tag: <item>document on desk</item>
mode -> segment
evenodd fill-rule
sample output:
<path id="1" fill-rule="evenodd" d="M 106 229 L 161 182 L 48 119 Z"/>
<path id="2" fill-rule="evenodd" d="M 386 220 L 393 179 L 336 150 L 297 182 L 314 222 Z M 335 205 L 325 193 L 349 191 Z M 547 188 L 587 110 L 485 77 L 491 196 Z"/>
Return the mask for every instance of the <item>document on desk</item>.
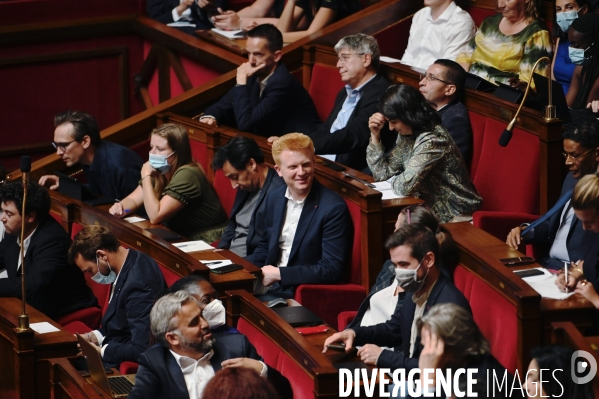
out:
<path id="1" fill-rule="evenodd" d="M 175 22 L 167 24 L 167 26 L 172 27 L 196 27 L 196 25 L 192 23 L 184 21 L 180 21 L 182 22 Z"/>
<path id="2" fill-rule="evenodd" d="M 402 63 L 401 60 L 390 57 L 384 56 L 380 56 L 380 61 L 381 61 L 389 63 Z"/>
<path id="3" fill-rule="evenodd" d="M 199 260 L 199 261 L 210 269 L 213 269 L 233 264 L 234 263 L 230 260 L 226 259 L 221 259 L 217 260 Z"/>
<path id="4" fill-rule="evenodd" d="M 214 28 L 212 28 L 211 31 L 222 36 L 223 36 L 228 39 L 233 40 L 242 38 L 243 30 L 229 30 L 231 31 Z"/>
<path id="5" fill-rule="evenodd" d="M 389 181 L 384 181 L 380 182 L 376 182 L 372 183 L 375 185 L 375 190 L 380 191 L 382 194 L 382 200 L 391 199 L 401 198 L 405 198 L 406 196 L 397 195 L 393 192 L 391 184 Z"/>
<path id="6" fill-rule="evenodd" d="M 123 219 L 130 223 L 133 223 L 145 221 L 146 219 L 139 217 L 135 216 L 131 216 Z"/>
<path id="7" fill-rule="evenodd" d="M 560 291 L 555 282 L 556 276 L 554 275 L 544 268 L 535 268 L 534 270 L 538 270 L 544 273 L 541 275 L 521 278 L 526 282 L 537 292 L 544 298 L 556 299 L 561 300 L 565 299 L 574 294 L 573 292 L 567 293 Z"/>
<path id="8" fill-rule="evenodd" d="M 187 253 L 208 250 L 214 250 L 215 248 L 211 246 L 207 243 L 201 240 L 191 241 L 177 243 L 173 243 L 174 246 Z"/>
<path id="9" fill-rule="evenodd" d="M 31 323 L 30 326 L 31 329 L 40 334 L 60 331 L 61 330 L 55 327 L 51 324 L 47 322 L 39 322 L 37 323 Z"/>

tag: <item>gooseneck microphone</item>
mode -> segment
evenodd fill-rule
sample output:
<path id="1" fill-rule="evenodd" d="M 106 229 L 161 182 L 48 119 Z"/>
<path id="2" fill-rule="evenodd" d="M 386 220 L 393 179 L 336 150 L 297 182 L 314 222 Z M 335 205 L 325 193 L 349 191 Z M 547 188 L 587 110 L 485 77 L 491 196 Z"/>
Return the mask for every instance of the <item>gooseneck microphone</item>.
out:
<path id="1" fill-rule="evenodd" d="M 22 331 L 29 329 L 29 317 L 26 312 L 26 289 L 25 272 L 24 249 L 24 236 L 25 230 L 26 208 L 27 191 L 29 179 L 29 173 L 31 169 L 31 156 L 22 156 L 20 160 L 20 167 L 22 174 L 23 198 L 21 210 L 21 217 L 22 219 L 21 224 L 20 241 L 21 277 L 22 301 L 22 313 L 19 317 L 19 324 L 18 329 Z"/>

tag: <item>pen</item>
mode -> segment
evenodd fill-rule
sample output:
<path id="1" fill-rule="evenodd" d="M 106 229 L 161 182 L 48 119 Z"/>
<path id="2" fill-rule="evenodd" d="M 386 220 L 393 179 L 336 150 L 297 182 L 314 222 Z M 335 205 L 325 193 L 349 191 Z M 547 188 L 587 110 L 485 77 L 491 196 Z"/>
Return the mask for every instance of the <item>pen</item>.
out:
<path id="1" fill-rule="evenodd" d="M 344 176 L 351 178 L 371 188 L 376 188 L 376 186 L 375 185 L 368 182 L 357 177 L 346 172 L 342 172 Z"/>
<path id="2" fill-rule="evenodd" d="M 222 260 L 220 261 L 200 261 L 205 265 L 214 265 L 219 264 L 224 262 L 226 261 Z"/>
<path id="3" fill-rule="evenodd" d="M 568 281 L 568 262 L 564 262 L 564 273 L 565 279 L 564 277 L 565 285 L 565 291 L 568 292 L 568 285 L 567 287 Z"/>

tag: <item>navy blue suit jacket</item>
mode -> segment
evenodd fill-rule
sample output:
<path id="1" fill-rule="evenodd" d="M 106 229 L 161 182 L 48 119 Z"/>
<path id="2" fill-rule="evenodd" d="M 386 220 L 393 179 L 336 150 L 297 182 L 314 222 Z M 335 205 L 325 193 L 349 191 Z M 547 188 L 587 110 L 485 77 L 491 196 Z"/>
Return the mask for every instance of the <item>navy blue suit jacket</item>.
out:
<path id="1" fill-rule="evenodd" d="M 174 22 L 172 15 L 172 10 L 180 4 L 180 0 L 147 0 L 146 10 L 149 17 L 162 23 L 167 24 Z M 209 29 L 213 28 L 213 24 L 209 21 L 209 17 L 206 11 L 198 6 L 196 1 L 194 1 L 191 7 L 190 6 L 192 23 L 196 23 L 196 29 Z M 219 7 L 223 9 L 227 9 L 227 4 L 226 0 L 216 0 L 214 8 Z"/>
<path id="2" fill-rule="evenodd" d="M 103 196 L 113 200 L 125 198 L 135 190 L 139 184 L 141 170 L 143 163 L 142 159 L 135 153 L 131 150 L 118 144 L 103 140 L 95 150 L 94 158 L 90 166 L 82 165 L 82 168 L 91 189 L 94 194 Z"/>
<path id="3" fill-rule="evenodd" d="M 468 113 L 467 109 L 463 103 L 457 100 L 454 100 L 448 104 L 439 111 L 442 120 L 442 124 L 450 134 L 461 153 L 469 170 L 470 167 L 472 156 L 473 137 Z"/>
<path id="4" fill-rule="evenodd" d="M 78 267 L 67 262 L 67 253 L 72 241 L 64 229 L 55 219 L 48 215 L 45 220 L 41 221 L 33 234 L 25 256 L 26 291 L 27 303 L 51 318 L 54 319 L 81 309 L 97 306 L 97 300 L 85 282 L 84 275 Z M 0 279 L 0 297 L 12 297 L 21 298 L 21 269 L 17 270 L 18 262 L 20 255 L 20 248 L 14 235 L 6 234 L 0 245 L 0 270 L 5 268 L 8 274 L 7 278 Z"/>
<path id="5" fill-rule="evenodd" d="M 338 194 L 323 186 L 315 178 L 310 192 L 306 197 L 292 246 L 287 267 L 280 268 L 281 278 L 280 284 L 284 287 L 292 287 L 302 284 L 335 284 L 340 282 L 349 263 L 353 238 L 353 226 L 346 203 Z M 280 256 L 279 238 L 284 224 L 288 199 L 285 196 L 287 185 L 271 190 L 266 200 L 266 209 L 271 210 L 267 215 L 267 232 L 253 254 L 246 259 L 259 266 L 276 265 Z"/>
<path id="6" fill-rule="evenodd" d="M 579 260 L 584 259 L 591 247 L 592 242 L 598 234 L 588 231 L 583 230 L 582 224 L 578 218 L 574 214 L 567 238 L 566 244 L 570 260 L 575 262 Z M 562 208 L 550 218 L 536 227 L 524 237 L 527 243 L 551 245 L 555 238 L 560 225 L 563 208 Z M 574 187 L 578 181 L 573 177 L 571 173 L 568 173 L 564 181 L 562 188 L 561 196 Z M 542 263 L 546 266 L 559 269 L 563 267 L 563 263 L 555 259 L 545 258 Z"/>
<path id="7" fill-rule="evenodd" d="M 402 352 L 383 350 L 377 361 L 377 367 L 387 367 L 392 369 L 403 368 L 407 371 L 418 366 L 418 358 L 422 348 L 419 337 L 416 342 L 414 356 L 409 358 L 411 331 L 416 305 L 412 299 L 412 295 L 407 294 L 398 312 L 394 313 L 389 321 L 374 326 L 353 328 L 356 334 L 354 345 L 364 345 L 369 343 L 381 346 L 401 348 Z M 432 290 L 426 303 L 424 314 L 435 304 L 448 303 L 454 303 L 471 312 L 470 305 L 463 295 L 444 274 L 441 272 Z"/>
<path id="8" fill-rule="evenodd" d="M 266 231 L 266 215 L 269 211 L 266 207 L 266 203 L 265 199 L 270 190 L 285 184 L 284 180 L 280 177 L 274 169 L 269 168 L 267 176 L 256 203 L 251 218 L 247 234 L 246 246 L 247 250 L 246 254 L 251 255 L 259 244 Z M 235 231 L 237 227 L 236 216 L 238 212 L 242 209 L 245 203 L 250 196 L 250 192 L 238 189 L 236 195 L 230 217 L 229 223 L 225 231 L 218 244 L 218 248 L 225 249 L 229 249 L 231 242 L 235 236 Z"/>
<path id="9" fill-rule="evenodd" d="M 181 369 L 176 360 L 168 348 L 158 344 L 145 351 L 139 358 L 139 368 L 136 375 L 135 386 L 128 399 L 145 399 L 149 398 L 166 399 L 189 399 L 189 395 Z M 214 353 L 210 361 L 215 372 L 222 370 L 221 363 L 225 360 L 242 357 L 258 360 L 262 360 L 246 336 L 239 334 L 225 334 L 217 336 L 213 348 Z M 291 390 L 288 381 L 275 370 L 269 367 L 268 372 L 268 379 L 276 386 L 283 398 L 290 397 Z"/>
<path id="10" fill-rule="evenodd" d="M 104 351 L 103 362 L 108 367 L 116 367 L 125 361 L 137 362 L 140 355 L 148 348 L 150 341 L 150 312 L 157 296 L 166 286 L 163 276 L 156 262 L 146 254 L 130 249 L 129 253 L 117 279 L 112 298 L 102 319 L 100 331 L 105 338 L 102 345 L 108 344 Z"/>
<path id="11" fill-rule="evenodd" d="M 251 132 L 257 135 L 266 137 L 273 136 L 279 136 L 293 132 L 309 132 L 315 130 L 321 122 L 311 98 L 299 81 L 290 74 L 284 64 L 280 63 L 269 78 L 261 96 L 260 95 L 260 85 L 255 75 L 249 78 L 246 85 L 240 85 L 233 88 L 214 105 L 205 110 L 205 114 L 215 117 L 219 125 L 231 125 L 242 131 Z"/>
<path id="12" fill-rule="evenodd" d="M 327 119 L 317 130 L 308 134 L 313 139 L 316 154 L 337 154 L 336 161 L 351 168 L 361 171 L 367 167 L 366 158 L 366 149 L 369 143 L 370 133 L 368 126 L 368 118 L 378 111 L 378 103 L 380 98 L 385 92 L 390 83 L 383 76 L 377 75 L 363 87 L 361 96 L 345 127 L 330 134 L 331 127 L 335 121 L 347 97 L 347 91 L 345 87 L 340 90 L 336 98 L 334 107 Z M 391 135 L 386 124 L 380 137 L 386 137 Z M 391 141 L 389 148 L 393 147 L 396 141 Z"/>

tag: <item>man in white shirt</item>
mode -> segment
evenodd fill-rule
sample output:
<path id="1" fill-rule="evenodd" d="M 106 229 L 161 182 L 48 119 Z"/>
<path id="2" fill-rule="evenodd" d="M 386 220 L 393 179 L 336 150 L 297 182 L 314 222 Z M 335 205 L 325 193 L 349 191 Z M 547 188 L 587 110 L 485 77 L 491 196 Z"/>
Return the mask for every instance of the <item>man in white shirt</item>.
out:
<path id="1" fill-rule="evenodd" d="M 151 329 L 158 343 L 142 354 L 140 358 L 135 387 L 129 396 L 130 399 L 145 399 L 149 398 L 180 399 L 201 398 L 203 390 L 216 371 L 226 367 L 243 367 L 253 369 L 262 376 L 280 375 L 260 361 L 255 349 L 243 334 L 231 334 L 219 335 L 218 339 L 214 339 L 207 323 L 202 317 L 202 310 L 193 296 L 185 290 L 163 296 L 157 301 L 151 311 Z"/>
<path id="2" fill-rule="evenodd" d="M 340 282 L 350 261 L 353 226 L 346 203 L 338 194 L 320 184 L 314 177 L 314 148 L 311 138 L 300 133 L 290 133 L 273 142 L 272 154 L 276 164 L 275 169 L 287 184 L 270 191 L 266 200 L 266 209 L 272 210 L 267 215 L 266 226 L 267 230 L 254 253 L 246 258 L 253 263 L 262 267 L 262 283 L 268 292 L 255 292 L 264 295 L 260 298 L 264 301 L 276 298 L 293 298 L 295 287 L 301 284 L 336 284 Z"/>
<path id="3" fill-rule="evenodd" d="M 419 11 L 413 16 L 407 48 L 401 60 L 402 63 L 424 70 L 438 59 L 446 59 L 455 60 L 459 54 L 463 51 L 476 32 L 476 27 L 470 15 L 455 4 L 453 0 L 424 0 L 425 7 Z"/>

